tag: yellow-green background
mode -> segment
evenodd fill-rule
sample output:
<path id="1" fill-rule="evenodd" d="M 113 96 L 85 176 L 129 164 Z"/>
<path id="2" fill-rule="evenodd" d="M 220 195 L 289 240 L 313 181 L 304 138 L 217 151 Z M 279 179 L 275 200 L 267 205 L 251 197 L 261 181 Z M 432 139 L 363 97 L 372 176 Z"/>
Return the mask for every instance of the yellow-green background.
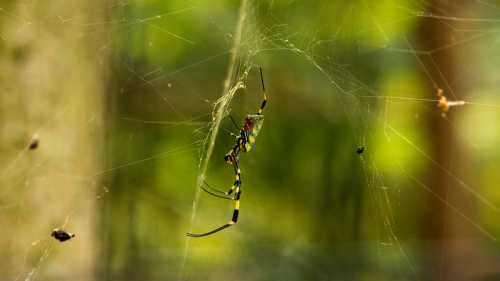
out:
<path id="1" fill-rule="evenodd" d="M 222 94 L 240 11 L 240 1 L 0 1 L 0 212 L 0 274 L 2 280 L 478 280 L 499 279 L 500 248 L 495 239 L 500 236 L 499 143 L 498 53 L 500 18 L 500 4 L 493 1 L 249 1 L 242 11 L 245 16 L 237 62 L 249 71 L 245 89 L 237 92 L 228 109 L 240 126 L 246 114 L 255 113 L 261 100 L 258 67 L 262 67 L 269 99 L 263 128 L 252 152 L 241 155 L 242 191 L 240 218 L 238 225 L 206 238 L 188 239 L 186 231 L 205 232 L 226 222 L 232 213 L 231 204 L 201 192 L 194 216 L 192 207 L 202 160 L 208 147 L 204 143 L 212 124 L 213 105 Z M 210 185 L 226 190 L 234 179 L 231 168 L 222 158 L 235 142 L 230 132 L 238 133 L 228 118 L 223 119 L 206 176 Z M 466 105 L 452 108 L 444 117 L 437 107 L 436 88 L 442 88 L 449 100 L 466 100 Z M 76 234 L 73 240 L 61 244 L 48 236 L 58 226 Z M 30 151 L 25 147 L 35 133 L 41 141 L 38 149 Z M 367 148 L 362 155 L 355 154 L 358 145 Z"/>

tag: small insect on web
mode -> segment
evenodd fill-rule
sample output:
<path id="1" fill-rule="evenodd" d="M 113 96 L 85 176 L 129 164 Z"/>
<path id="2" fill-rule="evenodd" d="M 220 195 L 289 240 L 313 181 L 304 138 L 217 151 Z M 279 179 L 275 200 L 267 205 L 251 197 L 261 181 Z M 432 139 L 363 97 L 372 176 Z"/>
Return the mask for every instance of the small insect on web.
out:
<path id="1" fill-rule="evenodd" d="M 356 153 L 358 154 L 362 154 L 365 150 L 365 147 L 363 146 L 358 146 L 356 149 Z"/>
<path id="2" fill-rule="evenodd" d="M 30 141 L 30 143 L 28 145 L 28 149 L 30 150 L 34 150 L 38 148 L 39 144 L 39 138 L 37 134 L 35 134 Z"/>
<path id="3" fill-rule="evenodd" d="M 224 159 L 227 163 L 232 165 L 235 175 L 235 181 L 228 191 L 223 191 L 210 187 L 205 181 L 205 187 L 201 186 L 202 189 L 209 194 L 216 197 L 235 201 L 233 214 L 231 220 L 227 223 L 208 232 L 198 234 L 192 233 L 187 233 L 187 236 L 192 237 L 201 237 L 210 235 L 229 227 L 237 223 L 239 213 L 241 189 L 241 171 L 239 167 L 239 158 L 240 152 L 248 152 L 252 150 L 255 144 L 256 139 L 262 127 L 264 119 L 263 110 L 267 102 L 267 98 L 265 88 L 263 76 L 261 67 L 259 68 L 260 72 L 261 82 L 263 94 L 263 100 L 257 114 L 250 114 L 245 118 L 245 122 L 236 139 L 236 143 L 233 147 L 224 157 Z M 233 119 L 231 119 L 236 126 L 237 126 Z M 232 197 L 230 195 L 234 193 Z"/>
<path id="4" fill-rule="evenodd" d="M 73 233 L 69 233 L 61 229 L 57 229 L 57 228 L 52 231 L 51 236 L 58 240 L 58 241 L 63 242 L 71 239 L 71 238 L 75 237 L 75 234 Z"/>

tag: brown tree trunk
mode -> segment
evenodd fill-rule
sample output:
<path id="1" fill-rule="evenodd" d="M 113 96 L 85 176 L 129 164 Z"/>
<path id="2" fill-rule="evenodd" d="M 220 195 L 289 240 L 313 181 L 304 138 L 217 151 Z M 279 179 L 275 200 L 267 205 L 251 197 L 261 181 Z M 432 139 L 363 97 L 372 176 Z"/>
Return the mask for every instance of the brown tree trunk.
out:
<path id="1" fill-rule="evenodd" d="M 437 106 L 435 113 L 430 115 L 428 122 L 427 133 L 430 145 L 430 157 L 436 161 L 441 167 L 429 161 L 429 167 L 427 183 L 438 196 L 446 200 L 450 205 L 445 204 L 435 196 L 429 194 L 429 202 L 424 227 L 425 255 L 424 280 L 456 281 L 465 280 L 480 280 L 492 270 L 492 260 L 485 255 L 479 245 L 481 234 L 470 224 L 448 206 L 452 205 L 469 218 L 476 220 L 476 207 L 477 199 L 463 188 L 453 175 L 466 181 L 464 164 L 467 160 L 464 155 L 463 148 L 457 138 L 457 132 L 453 125 L 459 112 L 452 109 L 445 116 L 441 115 Z M 459 62 L 459 52 L 461 45 L 449 45 L 455 42 L 457 34 L 450 24 L 455 25 L 460 23 L 454 22 L 444 22 L 439 19 L 431 17 L 423 17 L 418 32 L 419 48 L 431 52 L 419 56 L 424 65 L 427 84 L 428 98 L 436 98 L 437 89 L 442 89 L 448 100 L 465 100 L 465 85 L 457 76 L 458 70 L 462 67 Z M 434 0 L 429 3 L 427 13 L 433 15 L 443 15 L 453 17 L 464 17 L 463 12 L 467 12 L 468 1 L 456 1 Z"/>
<path id="2" fill-rule="evenodd" d="M 12 1 L 2 6 L 0 13 L 0 152 L 2 156 L 0 160 L 0 201 L 2 236 L 0 240 L 0 275 L 3 280 L 94 280 L 94 226 L 96 194 L 100 192 L 97 178 L 93 177 L 99 169 L 99 151 L 102 126 L 103 68 L 106 56 L 102 50 L 103 42 L 102 37 L 105 26 L 101 25 L 97 31 L 85 25 L 90 22 L 102 22 L 104 10 L 100 1 L 94 0 L 74 1 Z M 61 243 L 50 237 L 52 229 L 58 227 L 77 234 L 74 239 Z M 38 139 L 38 146 L 33 149 L 28 149 L 28 143 L 35 134 Z"/>

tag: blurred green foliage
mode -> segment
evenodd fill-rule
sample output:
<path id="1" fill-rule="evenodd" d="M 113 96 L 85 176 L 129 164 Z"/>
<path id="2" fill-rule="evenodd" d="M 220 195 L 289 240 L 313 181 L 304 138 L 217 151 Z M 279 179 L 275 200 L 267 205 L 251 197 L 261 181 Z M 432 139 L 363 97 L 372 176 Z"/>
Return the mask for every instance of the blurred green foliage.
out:
<path id="1" fill-rule="evenodd" d="M 207 238 L 191 239 L 184 234 L 192 227 L 198 233 L 226 223 L 231 214 L 232 204 L 203 193 L 196 202 L 196 213 L 192 213 L 201 161 L 206 151 L 206 139 L 213 120 L 212 110 L 223 89 L 234 32 L 238 19 L 239 1 L 188 1 L 130 0 L 106 6 L 108 19 L 102 23 L 87 23 L 96 33 L 102 31 L 108 38 L 93 56 L 110 56 L 105 98 L 105 166 L 99 175 L 108 192 L 99 203 L 97 231 L 99 254 L 96 259 L 98 280 L 431 280 L 438 265 L 427 261 L 445 251 L 428 245 L 438 239 L 429 232 L 456 219 L 474 230 L 463 235 L 480 241 L 478 249 L 498 257 L 499 247 L 480 231 L 482 226 L 495 237 L 499 234 L 498 213 L 479 200 L 472 188 L 495 204 L 500 202 L 500 192 L 490 187 L 498 182 L 498 114 L 498 98 L 494 98 L 496 75 L 484 80 L 472 77 L 463 91 L 479 104 L 450 110 L 444 118 L 436 107 L 435 89 L 444 87 L 450 99 L 467 99 L 450 91 L 476 69 L 486 76 L 498 61 L 487 39 L 474 41 L 474 47 L 457 39 L 453 45 L 426 51 L 422 46 L 435 39 L 418 33 L 424 21 L 436 20 L 431 16 L 423 17 L 421 13 L 433 7 L 430 2 L 413 0 L 355 1 L 248 1 L 238 69 L 250 68 L 245 89 L 239 90 L 231 103 L 229 112 L 241 126 L 246 115 L 256 111 L 261 100 L 258 66 L 263 68 L 269 101 L 264 113 L 265 121 L 254 150 L 241 156 L 242 188 L 240 222 L 235 226 Z M 231 167 L 222 158 L 235 143 L 231 133 L 238 133 L 229 118 L 224 118 L 205 180 L 215 187 L 224 190 L 232 184 L 234 177 Z M 435 53 L 450 51 L 456 45 L 461 47 L 457 74 L 431 76 Z M 435 119 L 452 127 L 453 147 L 444 147 L 449 154 L 443 163 L 438 146 L 443 137 L 433 126 Z M 446 187 L 458 187 L 461 191 L 450 189 L 441 195 L 443 185 L 433 182 L 433 172 L 452 178 Z M 434 22 L 439 26 L 455 24 L 452 32 L 461 32 L 460 25 L 471 21 L 452 18 Z M 474 57 L 460 62 L 472 50 L 492 61 L 473 64 Z M 456 193 L 465 208 L 452 206 L 447 198 Z M 486 33 L 491 27 L 480 26 L 466 32 Z M 489 12 L 478 8 L 476 18 L 489 18 Z M 362 154 L 355 153 L 358 146 L 366 147 Z M 440 213 L 434 215 L 436 204 L 441 206 Z M 443 209 L 455 215 L 450 220 Z M 22 50 L 13 55 L 22 59 Z"/>

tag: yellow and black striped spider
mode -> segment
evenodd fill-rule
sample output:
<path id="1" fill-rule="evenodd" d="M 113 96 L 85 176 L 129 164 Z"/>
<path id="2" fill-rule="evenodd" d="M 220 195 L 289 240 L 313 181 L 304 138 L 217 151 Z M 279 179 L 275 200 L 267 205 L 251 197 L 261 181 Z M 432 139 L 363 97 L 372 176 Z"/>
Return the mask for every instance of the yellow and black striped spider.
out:
<path id="1" fill-rule="evenodd" d="M 192 233 L 187 233 L 187 236 L 192 237 L 201 237 L 210 235 L 229 227 L 237 223 L 239 213 L 241 190 L 241 172 L 239 166 L 239 158 L 240 152 L 248 152 L 252 150 L 255 144 L 256 139 L 262 127 L 264 119 L 263 110 L 267 102 L 267 99 L 262 71 L 260 67 L 260 73 L 263 96 L 263 100 L 257 114 L 250 114 L 246 116 L 244 125 L 240 130 L 239 135 L 236 140 L 236 143 L 230 151 L 224 156 L 224 160 L 233 166 L 235 177 L 235 181 L 229 190 L 225 192 L 217 189 L 212 188 L 205 182 L 206 187 L 202 186 L 200 187 L 207 193 L 216 197 L 235 201 L 233 213 L 231 220 L 227 223 L 208 232 L 198 234 Z M 230 196 L 234 191 L 234 196 Z M 230 119 L 235 123 L 234 120 Z"/>

